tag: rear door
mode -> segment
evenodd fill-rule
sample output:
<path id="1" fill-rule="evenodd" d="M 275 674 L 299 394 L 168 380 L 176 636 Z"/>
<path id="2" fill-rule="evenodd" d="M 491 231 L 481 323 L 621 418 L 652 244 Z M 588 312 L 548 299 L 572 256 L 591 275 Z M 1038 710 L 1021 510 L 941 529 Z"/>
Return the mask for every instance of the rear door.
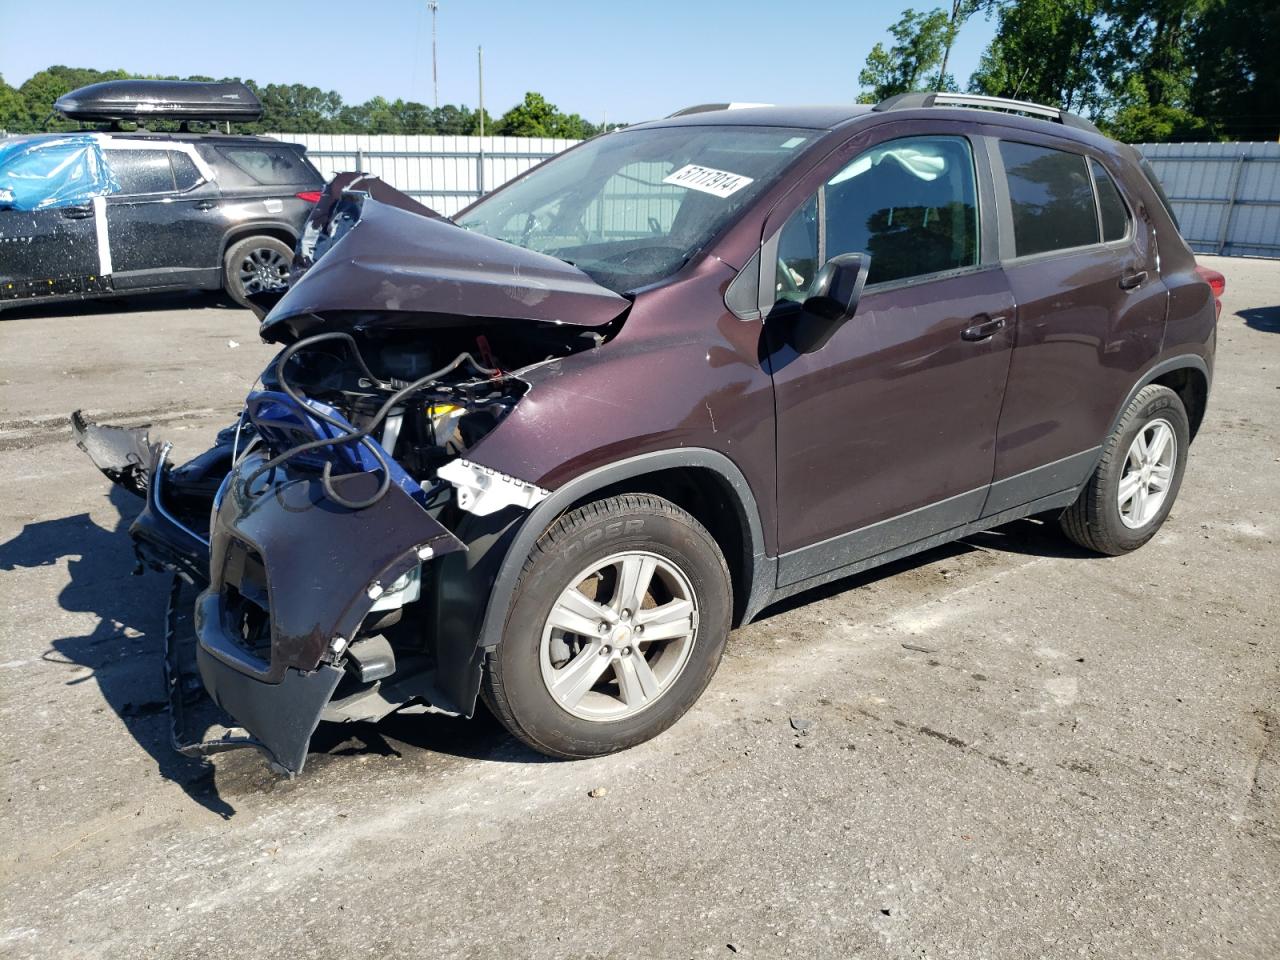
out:
<path id="1" fill-rule="evenodd" d="M 985 513 L 993 514 L 1041 496 L 1047 496 L 1081 483 L 1095 464 L 1098 450 L 1137 373 L 1160 351 L 1168 294 L 1158 272 L 1153 230 L 1131 198 L 1124 197 L 1106 166 L 1114 161 L 1083 147 L 1021 131 L 992 142 L 992 158 L 1006 228 L 1002 232 L 1004 268 L 1017 304 L 1016 342 L 997 440 L 995 482 Z"/>
<path id="2" fill-rule="evenodd" d="M 780 563 L 779 581 L 783 586 L 901 547 L 977 519 L 992 477 L 996 428 L 1010 357 L 1013 301 L 997 258 L 991 227 L 978 211 L 992 207 L 990 177 L 983 152 L 955 126 L 940 123 L 921 136 L 919 124 L 877 127 L 858 156 L 824 171 L 820 187 L 781 224 L 773 217 L 766 227 L 765 255 L 776 301 L 801 300 L 819 265 L 839 253 L 858 252 L 871 259 L 869 276 L 856 313 L 818 351 L 798 354 L 785 345 L 785 304 L 776 304 L 767 322 L 776 399 Z"/>
<path id="3" fill-rule="evenodd" d="M 103 153 L 122 189 L 107 201 L 107 217 L 116 289 L 169 287 L 186 288 L 217 285 L 222 228 L 217 215 L 218 189 L 209 179 L 207 166 L 194 160 L 194 151 L 171 142 L 112 140 Z"/>

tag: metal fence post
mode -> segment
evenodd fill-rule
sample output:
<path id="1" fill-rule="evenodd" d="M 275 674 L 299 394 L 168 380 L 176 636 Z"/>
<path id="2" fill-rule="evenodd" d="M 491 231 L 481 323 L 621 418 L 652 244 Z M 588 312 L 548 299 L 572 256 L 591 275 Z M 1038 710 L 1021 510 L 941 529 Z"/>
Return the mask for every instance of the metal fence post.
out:
<path id="1" fill-rule="evenodd" d="M 1228 240 L 1230 225 L 1237 198 L 1238 186 L 1243 165 L 1246 158 L 1242 153 L 1236 157 L 1233 165 L 1228 192 L 1227 203 L 1221 222 L 1216 251 L 1217 255 L 1222 256 Z"/>
<path id="2" fill-rule="evenodd" d="M 365 172 L 363 169 L 363 151 L 361 147 L 357 146 L 355 153 L 356 162 L 355 163 L 355 172 Z"/>
<path id="3" fill-rule="evenodd" d="M 485 181 L 484 170 L 485 154 L 483 141 L 481 141 L 478 148 L 477 159 L 477 181 L 478 193 L 477 198 L 482 197 L 485 193 Z"/>

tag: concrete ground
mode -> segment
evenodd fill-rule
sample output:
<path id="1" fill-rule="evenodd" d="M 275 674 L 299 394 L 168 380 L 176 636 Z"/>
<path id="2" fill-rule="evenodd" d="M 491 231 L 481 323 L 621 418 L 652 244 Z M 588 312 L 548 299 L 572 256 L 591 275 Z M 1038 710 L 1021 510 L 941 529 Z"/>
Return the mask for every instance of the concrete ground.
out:
<path id="1" fill-rule="evenodd" d="M 229 417 L 272 351 L 257 342 L 251 316 L 201 297 L 25 312 L 0 322 L 0 793 L 0 955 L 7 957 L 817 957 L 1046 957 L 1277 958 L 1280 949 L 1280 262 L 1205 259 L 1228 276 L 1215 391 L 1172 518 L 1149 546 L 1121 559 L 1089 557 L 1027 520 L 791 601 L 737 634 L 703 701 L 664 737 L 618 756 L 580 763 L 551 763 L 520 748 L 492 722 L 416 716 L 318 733 L 304 777 L 279 781 L 253 752 L 226 754 L 207 766 L 169 752 L 158 677 L 164 578 L 135 576 L 125 529 L 136 505 L 110 488 L 69 440 L 64 415 L 77 406 L 114 422 L 148 421 L 190 455 Z"/>

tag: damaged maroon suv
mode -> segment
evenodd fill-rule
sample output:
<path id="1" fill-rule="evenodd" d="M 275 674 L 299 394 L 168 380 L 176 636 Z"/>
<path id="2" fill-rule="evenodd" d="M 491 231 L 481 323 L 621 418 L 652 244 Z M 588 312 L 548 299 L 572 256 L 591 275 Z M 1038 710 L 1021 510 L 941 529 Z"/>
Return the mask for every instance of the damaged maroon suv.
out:
<path id="1" fill-rule="evenodd" d="M 211 450 L 179 467 L 141 432 L 74 421 L 79 442 L 105 472 L 147 501 L 131 529 L 141 559 L 194 585 L 193 654 L 206 693 L 244 728 L 201 749 L 248 743 L 296 774 L 319 721 L 375 720 L 398 710 L 471 715 L 480 696 L 518 739 L 551 757 L 591 757 L 644 742 L 677 721 L 711 681 L 730 631 L 784 596 L 1025 516 L 1052 516 L 1078 545 L 1113 555 L 1138 548 L 1156 533 L 1172 507 L 1210 388 L 1216 303 L 1139 153 L 1103 137 L 1085 120 L 1040 105 L 933 94 L 904 96 L 873 107 L 698 109 L 596 138 L 550 160 L 447 220 L 373 181 L 332 186 L 302 241 L 291 287 L 276 294 L 260 334 L 283 347 Z"/>

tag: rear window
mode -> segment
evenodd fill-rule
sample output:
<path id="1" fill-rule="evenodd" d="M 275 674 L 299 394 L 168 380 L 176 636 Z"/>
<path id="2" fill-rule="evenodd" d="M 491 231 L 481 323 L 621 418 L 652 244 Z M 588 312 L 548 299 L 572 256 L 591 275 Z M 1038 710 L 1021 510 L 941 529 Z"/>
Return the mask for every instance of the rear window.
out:
<path id="1" fill-rule="evenodd" d="M 1000 141 L 1000 150 L 1004 163 L 1012 208 L 1016 256 L 1024 256 L 1098 243 L 1099 232 L 1093 192 L 1086 160 L 1082 155 L 1021 143 Z"/>
<path id="2" fill-rule="evenodd" d="M 175 182 L 167 150 L 149 150 L 108 149 L 103 152 L 107 163 L 120 186 L 120 194 L 139 194 L 167 193 L 175 191 Z"/>
<path id="3" fill-rule="evenodd" d="M 228 146 L 219 148 L 220 153 L 256 182 L 263 185 L 290 185 L 311 183 L 314 178 L 309 166 L 299 155 L 285 147 L 264 145 L 248 147 Z"/>

